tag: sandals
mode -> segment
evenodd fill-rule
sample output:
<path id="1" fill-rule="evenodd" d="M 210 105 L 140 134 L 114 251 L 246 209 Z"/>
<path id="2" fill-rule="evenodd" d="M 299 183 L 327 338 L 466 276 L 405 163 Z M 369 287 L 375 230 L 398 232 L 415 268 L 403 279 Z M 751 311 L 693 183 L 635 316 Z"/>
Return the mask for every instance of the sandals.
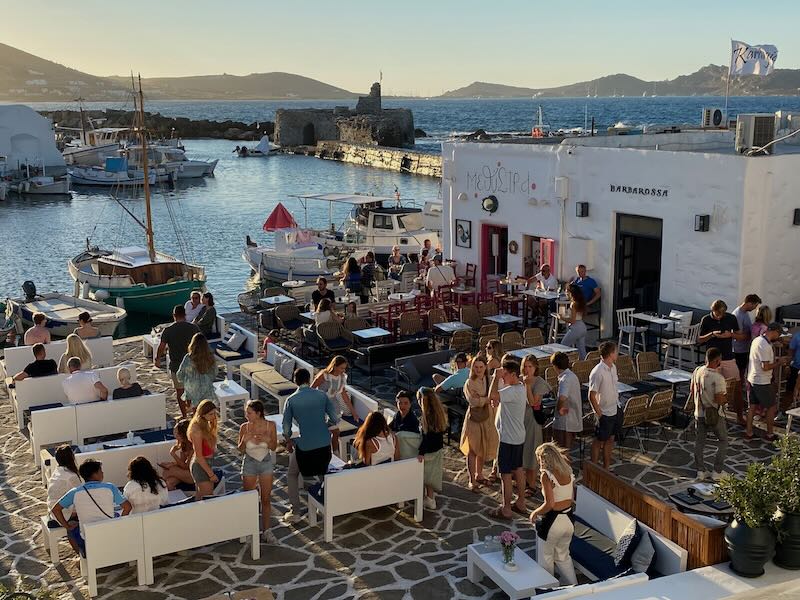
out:
<path id="1" fill-rule="evenodd" d="M 497 520 L 506 521 L 512 521 L 514 517 L 504 515 L 501 508 L 497 508 L 489 511 L 488 516 L 493 519 Z"/>
<path id="2" fill-rule="evenodd" d="M 774 434 L 768 434 L 764 436 L 764 439 L 769 442 L 774 442 L 777 438 L 778 437 L 777 435 L 773 433 Z"/>
<path id="3" fill-rule="evenodd" d="M 527 510 L 520 509 L 516 504 L 512 504 L 511 508 L 512 512 L 525 516 L 529 515 Z"/>
<path id="4" fill-rule="evenodd" d="M 481 486 L 480 482 L 469 482 L 467 486 L 469 490 L 473 492 L 478 493 Z"/>

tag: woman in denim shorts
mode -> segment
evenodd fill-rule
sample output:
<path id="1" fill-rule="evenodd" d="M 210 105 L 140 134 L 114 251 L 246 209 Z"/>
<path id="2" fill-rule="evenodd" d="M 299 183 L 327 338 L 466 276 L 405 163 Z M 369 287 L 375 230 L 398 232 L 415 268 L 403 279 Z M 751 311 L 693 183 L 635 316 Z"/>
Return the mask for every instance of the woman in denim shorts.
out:
<path id="1" fill-rule="evenodd" d="M 244 491 L 258 489 L 261 501 L 263 532 L 261 537 L 265 542 L 273 544 L 278 542 L 270 530 L 271 496 L 273 480 L 273 470 L 275 462 L 275 451 L 277 447 L 277 432 L 275 423 L 264 418 L 264 407 L 261 401 L 253 400 L 247 404 L 245 412 L 247 421 L 240 426 L 237 448 L 243 455 L 241 472 Z"/>

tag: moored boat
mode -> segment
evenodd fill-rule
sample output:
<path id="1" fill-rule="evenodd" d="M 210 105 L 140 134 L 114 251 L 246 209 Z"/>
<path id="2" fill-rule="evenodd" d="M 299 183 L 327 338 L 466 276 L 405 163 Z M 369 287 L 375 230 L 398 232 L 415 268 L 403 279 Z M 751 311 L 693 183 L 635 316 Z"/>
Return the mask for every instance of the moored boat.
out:
<path id="1" fill-rule="evenodd" d="M 88 312 L 92 318 L 92 324 L 99 329 L 102 336 L 111 336 L 119 324 L 126 316 L 126 309 L 87 299 L 79 298 L 57 292 L 37 294 L 32 282 L 27 282 L 23 287 L 26 293 L 25 297 L 15 298 L 8 298 L 6 302 L 6 318 L 13 318 L 17 317 L 26 328 L 33 325 L 33 315 L 38 312 L 45 314 L 47 318 L 47 325 L 53 336 L 65 337 L 73 332 L 75 328 L 79 326 L 78 317 L 81 313 Z"/>

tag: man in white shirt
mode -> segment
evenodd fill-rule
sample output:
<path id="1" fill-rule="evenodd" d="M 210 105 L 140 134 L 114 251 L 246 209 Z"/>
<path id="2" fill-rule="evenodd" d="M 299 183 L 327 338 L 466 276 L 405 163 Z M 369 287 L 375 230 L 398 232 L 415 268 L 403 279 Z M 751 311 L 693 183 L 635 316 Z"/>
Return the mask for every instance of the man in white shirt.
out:
<path id="1" fill-rule="evenodd" d="M 102 462 L 92 459 L 88 459 L 79 466 L 79 474 L 85 483 L 70 490 L 53 506 L 52 513 L 61 526 L 67 529 L 69 541 L 73 548 L 85 557 L 85 526 L 90 523 L 115 518 L 115 506 L 121 506 L 121 517 L 130 513 L 132 506 L 122 495 L 118 488 L 112 484 L 103 481 Z M 77 515 L 79 524 L 66 519 L 63 510 L 74 506 L 74 511 Z"/>
<path id="2" fill-rule="evenodd" d="M 540 272 L 533 276 L 533 277 L 529 282 L 536 281 L 536 288 L 545 291 L 554 291 L 558 289 L 559 285 L 558 279 L 556 277 L 552 272 L 549 264 L 542 265 L 542 267 Z"/>
<path id="3" fill-rule="evenodd" d="M 562 352 L 557 352 L 550 357 L 551 365 L 555 368 L 558 378 L 556 413 L 553 423 L 553 435 L 555 441 L 569 452 L 571 451 L 575 435 L 583 430 L 583 411 L 580 380 L 571 370 L 568 356 Z"/>
<path id="4" fill-rule="evenodd" d="M 615 342 L 608 341 L 601 344 L 599 349 L 601 357 L 600 363 L 591 371 L 589 379 L 589 400 L 597 418 L 597 424 L 591 450 L 592 462 L 598 464 L 601 451 L 603 455 L 603 466 L 607 471 L 610 467 L 616 431 L 618 400 L 618 378 L 616 364 L 618 350 Z"/>
<path id="5" fill-rule="evenodd" d="M 203 308 L 201 301 L 201 294 L 199 290 L 194 290 L 191 294 L 190 300 L 185 303 L 184 306 L 186 313 L 186 320 L 191 323 L 200 313 Z"/>
<path id="6" fill-rule="evenodd" d="M 776 438 L 773 432 L 774 420 L 777 408 L 776 395 L 772 387 L 772 380 L 773 370 L 780 365 L 788 365 L 792 357 L 788 356 L 775 360 L 772 344 L 778 340 L 782 332 L 782 326 L 777 323 L 770 323 L 765 333 L 753 340 L 750 348 L 747 380 L 750 385 L 749 406 L 747 417 L 745 439 L 750 440 L 753 436 L 753 430 L 752 426 L 754 413 L 757 405 L 766 412 L 767 440 L 772 441 Z"/>
<path id="7" fill-rule="evenodd" d="M 453 268 L 449 265 L 443 265 L 440 256 L 434 259 L 434 265 L 428 269 L 426 277 L 426 287 L 435 293 L 440 287 L 455 284 L 456 277 Z"/>
<path id="8" fill-rule="evenodd" d="M 724 377 L 718 372 L 721 362 L 721 351 L 716 348 L 709 348 L 706 352 L 705 364 L 696 368 L 692 376 L 690 387 L 690 396 L 694 402 L 694 411 L 697 427 L 694 455 L 695 467 L 697 471 L 697 479 L 702 482 L 706 477 L 704 453 L 707 432 L 708 428 L 715 432 L 719 440 L 712 477 L 716 481 L 722 478 L 724 462 L 727 450 L 727 426 L 723 407 L 726 402 L 727 385 Z M 713 425 L 706 422 L 706 409 L 713 409 L 717 411 L 718 417 Z"/>
<path id="9" fill-rule="evenodd" d="M 92 402 L 99 400 L 106 400 L 108 397 L 108 390 L 105 385 L 101 382 L 96 372 L 89 370 L 85 371 L 81 371 L 81 359 L 78 357 L 71 357 L 67 363 L 70 374 L 62 383 L 62 387 L 69 403 L 73 405 Z"/>
<path id="10" fill-rule="evenodd" d="M 520 378 L 520 366 L 518 362 L 504 357 L 501 367 L 495 370 L 493 375 L 488 398 L 495 407 L 500 406 L 496 413 L 495 424 L 501 437 L 498 454 L 498 469 L 501 475 L 503 505 L 490 513 L 490 517 L 506 521 L 511 520 L 514 512 L 523 515 L 527 515 L 525 503 L 525 479 L 523 467 L 523 451 L 525 440 L 525 414 L 528 404 L 534 405 L 531 387 L 524 384 Z M 518 492 L 517 502 L 512 505 L 513 483 L 515 479 Z M 504 387 L 499 387 L 502 379 Z"/>

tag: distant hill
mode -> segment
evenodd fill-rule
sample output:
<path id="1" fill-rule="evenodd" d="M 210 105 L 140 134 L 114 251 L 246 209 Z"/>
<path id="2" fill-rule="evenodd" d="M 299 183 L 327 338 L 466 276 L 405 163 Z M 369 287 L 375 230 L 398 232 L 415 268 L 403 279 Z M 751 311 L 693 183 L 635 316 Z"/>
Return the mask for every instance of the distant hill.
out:
<path id="1" fill-rule="evenodd" d="M 708 65 L 691 74 L 679 76 L 671 80 L 657 81 L 647 81 L 625 74 L 611 75 L 592 80 L 551 88 L 529 88 L 482 82 L 474 82 L 464 87 L 443 93 L 442 98 L 474 98 L 556 97 L 611 96 L 636 96 L 649 95 L 667 96 L 724 95 L 727 75 L 727 66 Z M 755 76 L 731 78 L 730 94 L 737 96 L 762 95 L 798 95 L 800 91 L 800 69 L 776 69 L 772 74 L 764 78 Z"/>
<path id="2" fill-rule="evenodd" d="M 99 77 L 81 72 L 0 43 L 0 101 L 26 102 L 45 101 L 68 101 L 81 97 L 88 101 L 125 101 L 130 95 L 130 77 Z M 277 99 L 354 99 L 358 94 L 307 77 L 286 73 L 275 72 L 237 76 L 227 74 L 185 77 L 143 78 L 145 96 L 150 99 L 217 99 L 240 100 Z"/>

